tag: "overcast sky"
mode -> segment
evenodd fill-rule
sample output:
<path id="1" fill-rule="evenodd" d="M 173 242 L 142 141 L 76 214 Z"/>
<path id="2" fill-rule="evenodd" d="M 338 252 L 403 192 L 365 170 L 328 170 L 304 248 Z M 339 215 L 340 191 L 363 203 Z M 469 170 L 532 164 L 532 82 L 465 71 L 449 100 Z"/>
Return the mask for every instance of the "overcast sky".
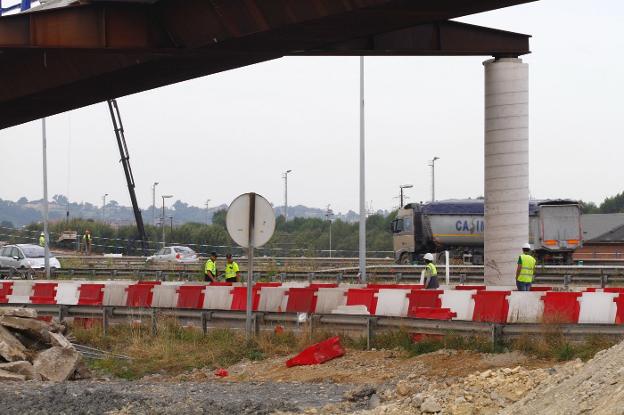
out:
<path id="1" fill-rule="evenodd" d="M 336 212 L 358 208 L 358 77 L 358 58 L 301 57 L 285 58 L 148 91 L 119 99 L 140 206 L 151 205 L 151 183 L 158 181 L 157 195 L 168 194 L 194 205 L 230 203 L 241 192 L 256 191 L 276 205 L 283 205 L 282 171 L 292 169 L 289 179 L 289 203 L 320 207 L 331 204 Z M 530 34 L 532 54 L 522 58 L 530 64 L 530 183 L 532 196 L 539 198 L 565 197 L 596 201 L 624 190 L 624 103 L 624 56 L 624 2 L 617 0 L 545 0 L 535 3 L 462 18 L 465 22 Z M 426 161 L 436 155 L 436 198 L 476 197 L 483 194 L 483 57 L 366 57 L 366 91 L 367 201 L 376 209 L 391 209 L 397 205 L 398 185 L 408 183 L 415 187 L 407 191 L 411 201 L 429 200 L 430 172 Z M 49 194 L 67 194 L 71 200 L 100 204 L 103 193 L 127 206 L 130 202 L 108 111 L 103 103 L 48 118 Z M 2 145 L 0 198 L 15 200 L 23 195 L 30 199 L 42 198 L 40 121 L 36 121 L 0 131 Z"/>

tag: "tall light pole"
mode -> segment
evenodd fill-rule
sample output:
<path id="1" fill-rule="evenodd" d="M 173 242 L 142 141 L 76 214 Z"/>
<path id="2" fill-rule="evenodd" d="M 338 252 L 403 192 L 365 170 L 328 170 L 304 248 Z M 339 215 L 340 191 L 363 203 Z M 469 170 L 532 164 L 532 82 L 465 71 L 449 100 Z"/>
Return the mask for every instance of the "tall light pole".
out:
<path id="1" fill-rule="evenodd" d="M 360 55 L 360 95 L 359 99 L 360 103 L 360 160 L 359 171 L 360 175 L 359 180 L 360 187 L 359 192 L 359 267 L 359 271 L 362 282 L 366 282 L 366 214 L 365 191 L 365 131 L 364 108 L 364 57 Z"/>
<path id="2" fill-rule="evenodd" d="M 439 157 L 435 156 L 434 157 L 430 162 L 429 166 L 430 165 L 432 169 L 432 175 L 431 200 L 433 203 L 435 200 L 435 161 L 440 159 Z"/>
<path id="3" fill-rule="evenodd" d="M 105 224 L 106 220 L 105 210 L 106 202 L 106 198 L 109 194 L 107 193 L 102 196 L 102 220 Z"/>
<path id="4" fill-rule="evenodd" d="M 288 174 L 292 172 L 293 171 L 289 169 L 283 173 L 284 185 L 284 212 L 285 222 L 289 221 L 288 220 Z"/>
<path id="5" fill-rule="evenodd" d="M 404 204 L 404 189 L 412 188 L 414 186 L 410 184 L 405 184 L 407 185 L 400 185 L 400 208 L 403 208 Z"/>
<path id="6" fill-rule="evenodd" d="M 165 214 L 165 199 L 171 198 L 174 196 L 172 195 L 161 195 L 162 199 L 162 214 L 161 218 L 162 238 L 162 243 L 163 249 L 165 246 L 165 219 L 166 221 Z"/>
<path id="7" fill-rule="evenodd" d="M 332 258 L 332 225 L 333 211 L 330 207 L 330 203 L 329 205 L 328 203 L 327 208 L 325 215 L 329 223 L 329 258 Z"/>
<path id="8" fill-rule="evenodd" d="M 48 197 L 47 174 L 47 154 L 46 119 L 45 116 L 42 120 L 42 142 L 43 164 L 43 203 L 44 216 L 43 220 L 44 224 L 44 236 L 45 240 L 44 253 L 44 263 L 46 279 L 50 279 L 50 258 L 49 243 L 48 220 Z"/>
<path id="9" fill-rule="evenodd" d="M 152 213 L 152 220 L 153 226 L 156 226 L 155 207 L 155 202 L 156 186 L 160 183 L 158 182 L 154 182 L 152 188 L 153 194 Z"/>
<path id="10" fill-rule="evenodd" d="M 211 200 L 212 199 L 207 199 L 205 203 L 206 211 L 206 223 L 208 226 L 209 222 L 209 203 Z"/>

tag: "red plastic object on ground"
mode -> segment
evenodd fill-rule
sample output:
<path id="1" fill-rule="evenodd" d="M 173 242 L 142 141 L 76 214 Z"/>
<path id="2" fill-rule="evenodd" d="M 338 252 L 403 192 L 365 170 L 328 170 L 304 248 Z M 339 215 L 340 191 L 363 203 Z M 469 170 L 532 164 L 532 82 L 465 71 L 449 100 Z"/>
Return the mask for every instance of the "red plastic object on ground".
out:
<path id="1" fill-rule="evenodd" d="M 76 326 L 86 329 L 90 329 L 96 326 L 97 325 L 101 325 L 102 323 L 102 319 L 100 318 L 90 318 L 74 317 L 73 321 L 73 325 Z"/>
<path id="2" fill-rule="evenodd" d="M 365 305 L 371 315 L 375 314 L 378 300 L 376 296 L 378 289 L 358 288 L 352 288 L 347 291 L 347 296 L 346 305 Z"/>
<path id="3" fill-rule="evenodd" d="M 581 292 L 548 292 L 543 296 L 541 297 L 544 303 L 543 321 L 546 323 L 577 323 L 579 318 L 580 306 L 578 299 L 582 294 Z"/>
<path id="4" fill-rule="evenodd" d="M 477 291 L 485 290 L 487 286 L 483 285 L 457 285 L 456 287 L 455 285 L 455 290 L 479 290 Z"/>
<path id="5" fill-rule="evenodd" d="M 615 320 L 615 324 L 624 324 L 624 294 L 620 294 L 619 296 L 614 298 L 613 301 L 616 303 L 617 307 L 616 315 Z"/>
<path id="6" fill-rule="evenodd" d="M 290 367 L 302 365 L 308 365 L 321 364 L 333 359 L 344 355 L 346 350 L 341 346 L 339 337 L 333 337 L 324 341 L 311 346 L 305 349 L 297 355 L 286 362 L 286 366 Z"/>
<path id="7" fill-rule="evenodd" d="M 12 294 L 12 292 L 13 282 L 0 282 L 0 303 L 8 303 L 8 296 Z"/>
<path id="8" fill-rule="evenodd" d="M 78 305 L 101 305 L 103 304 L 105 284 L 99 284 L 83 283 L 78 287 L 79 293 Z"/>
<path id="9" fill-rule="evenodd" d="M 38 282 L 33 285 L 33 294 L 30 298 L 31 304 L 56 304 L 56 299 L 55 299 L 58 283 Z"/>
<path id="10" fill-rule="evenodd" d="M 425 290 L 417 289 L 410 292 L 407 296 L 409 300 L 408 310 L 414 307 L 430 307 L 441 308 L 442 302 L 440 296 L 445 291 L 441 290 Z"/>
<path id="11" fill-rule="evenodd" d="M 127 297 L 126 306 L 131 307 L 150 307 L 152 302 L 153 294 L 153 284 L 135 284 L 129 285 L 126 289 L 127 293 Z"/>
<path id="12" fill-rule="evenodd" d="M 547 286 L 532 286 L 530 290 L 531 291 L 538 292 L 540 292 L 544 291 L 544 292 L 548 291 L 552 291 L 553 287 Z"/>
<path id="13" fill-rule="evenodd" d="M 235 287 L 230 291 L 233 295 L 232 305 L 230 309 L 236 311 L 245 311 L 247 306 L 247 287 Z M 260 298 L 259 292 L 261 287 L 255 285 L 252 289 L 252 310 L 257 311 Z"/>
<path id="14" fill-rule="evenodd" d="M 217 369 L 214 374 L 219 377 L 226 377 L 229 375 L 228 370 L 220 368 L 222 369 Z"/>
<path id="15" fill-rule="evenodd" d="M 176 291 L 178 292 L 177 308 L 183 308 L 200 309 L 203 307 L 205 295 L 204 291 L 206 287 L 205 285 L 183 285 L 178 287 Z"/>
<path id="16" fill-rule="evenodd" d="M 473 295 L 475 302 L 473 318 L 473 321 L 483 322 L 502 323 L 506 323 L 509 307 L 509 303 L 507 298 L 511 293 L 511 291 L 488 291 L 482 290 Z"/>
<path id="17" fill-rule="evenodd" d="M 444 335 L 435 334 L 421 333 L 411 333 L 410 336 L 412 342 L 416 343 L 424 341 L 439 341 L 443 340 L 444 336 Z"/>
<path id="18" fill-rule="evenodd" d="M 316 308 L 317 300 L 316 294 L 318 289 L 316 288 L 309 288 L 291 288 L 285 293 L 288 297 L 286 312 L 310 313 L 314 313 Z"/>
<path id="19" fill-rule="evenodd" d="M 409 317 L 425 319 L 442 320 L 451 320 L 452 318 L 457 316 L 457 312 L 453 312 L 448 308 L 426 307 L 411 307 L 408 311 L 408 315 Z"/>

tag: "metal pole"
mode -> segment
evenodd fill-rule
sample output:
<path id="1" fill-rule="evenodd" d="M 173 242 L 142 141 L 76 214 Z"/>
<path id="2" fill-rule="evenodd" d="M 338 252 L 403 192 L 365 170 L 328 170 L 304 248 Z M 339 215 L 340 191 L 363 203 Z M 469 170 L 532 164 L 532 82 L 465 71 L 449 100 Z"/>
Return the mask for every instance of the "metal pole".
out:
<path id="1" fill-rule="evenodd" d="M 432 186 L 431 193 L 432 191 L 431 201 L 434 202 L 435 202 L 435 161 L 439 159 L 439 157 L 435 156 L 434 157 L 431 161 L 432 173 Z"/>
<path id="2" fill-rule="evenodd" d="M 329 257 L 332 258 L 332 221 L 330 218 L 329 223 Z"/>
<path id="3" fill-rule="evenodd" d="M 44 236 L 45 240 L 44 251 L 44 262 L 46 279 L 50 279 L 50 258 L 49 243 L 48 220 L 48 197 L 47 174 L 47 149 L 46 126 L 46 119 L 45 116 L 42 120 L 42 141 L 43 163 L 43 208 Z"/>
<path id="4" fill-rule="evenodd" d="M 285 217 L 285 222 L 287 222 L 288 218 L 288 185 L 287 181 L 288 173 L 286 172 L 284 176 L 285 184 L 285 203 L 284 207 Z"/>
<path id="5" fill-rule="evenodd" d="M 446 284 L 449 285 L 450 283 L 450 257 L 449 252 L 447 249 L 445 252 L 445 270 Z"/>
<path id="6" fill-rule="evenodd" d="M 166 198 L 162 197 L 162 214 L 161 219 L 162 239 L 162 246 L 164 249 L 165 245 L 165 225 L 164 227 L 165 219 L 165 199 Z"/>
<path id="7" fill-rule="evenodd" d="M 209 203 L 211 200 L 212 199 L 207 199 L 205 203 L 206 209 L 206 223 L 208 226 L 209 222 Z"/>
<path id="8" fill-rule="evenodd" d="M 103 196 L 102 213 L 102 222 L 105 223 L 106 221 L 105 209 L 106 203 L 106 198 L 108 195 L 109 194 L 104 194 Z"/>
<path id="9" fill-rule="evenodd" d="M 249 214 L 249 233 L 248 262 L 247 285 L 246 319 L 246 337 L 248 341 L 252 336 L 252 312 L 253 304 L 252 300 L 253 280 L 254 245 L 255 245 L 254 235 L 255 219 L 255 205 L 256 193 L 250 193 Z"/>
<path id="10" fill-rule="evenodd" d="M 364 58 L 362 55 L 360 58 L 360 183 L 359 196 L 360 200 L 359 231 L 359 269 L 360 277 L 362 282 L 366 282 L 366 217 L 365 194 L 365 133 L 364 110 Z"/>
<path id="11" fill-rule="evenodd" d="M 398 207 L 402 208 L 404 206 L 403 201 L 404 200 L 403 197 L 403 187 L 400 187 L 400 206 Z"/>
<path id="12" fill-rule="evenodd" d="M 153 193 L 152 213 L 152 220 L 153 226 L 156 226 L 155 211 L 155 199 L 156 187 L 159 183 L 158 182 L 154 182 L 152 187 Z"/>

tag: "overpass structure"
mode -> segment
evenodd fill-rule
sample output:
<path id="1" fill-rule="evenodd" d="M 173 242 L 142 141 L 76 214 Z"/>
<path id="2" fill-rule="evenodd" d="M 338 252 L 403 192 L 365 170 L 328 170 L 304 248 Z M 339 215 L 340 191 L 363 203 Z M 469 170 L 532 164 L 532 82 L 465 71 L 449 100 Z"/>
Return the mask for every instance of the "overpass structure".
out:
<path id="1" fill-rule="evenodd" d="M 530 52 L 528 35 L 454 22 L 453 18 L 529 2 L 534 0 L 139 0 L 50 0 L 28 11 L 0 18 L 0 129 L 110 99 L 286 56 L 486 56 L 494 58 L 484 62 L 486 91 L 485 110 L 485 244 L 486 282 L 506 286 L 512 281 L 517 251 L 528 238 L 528 67 L 518 57 Z"/>

